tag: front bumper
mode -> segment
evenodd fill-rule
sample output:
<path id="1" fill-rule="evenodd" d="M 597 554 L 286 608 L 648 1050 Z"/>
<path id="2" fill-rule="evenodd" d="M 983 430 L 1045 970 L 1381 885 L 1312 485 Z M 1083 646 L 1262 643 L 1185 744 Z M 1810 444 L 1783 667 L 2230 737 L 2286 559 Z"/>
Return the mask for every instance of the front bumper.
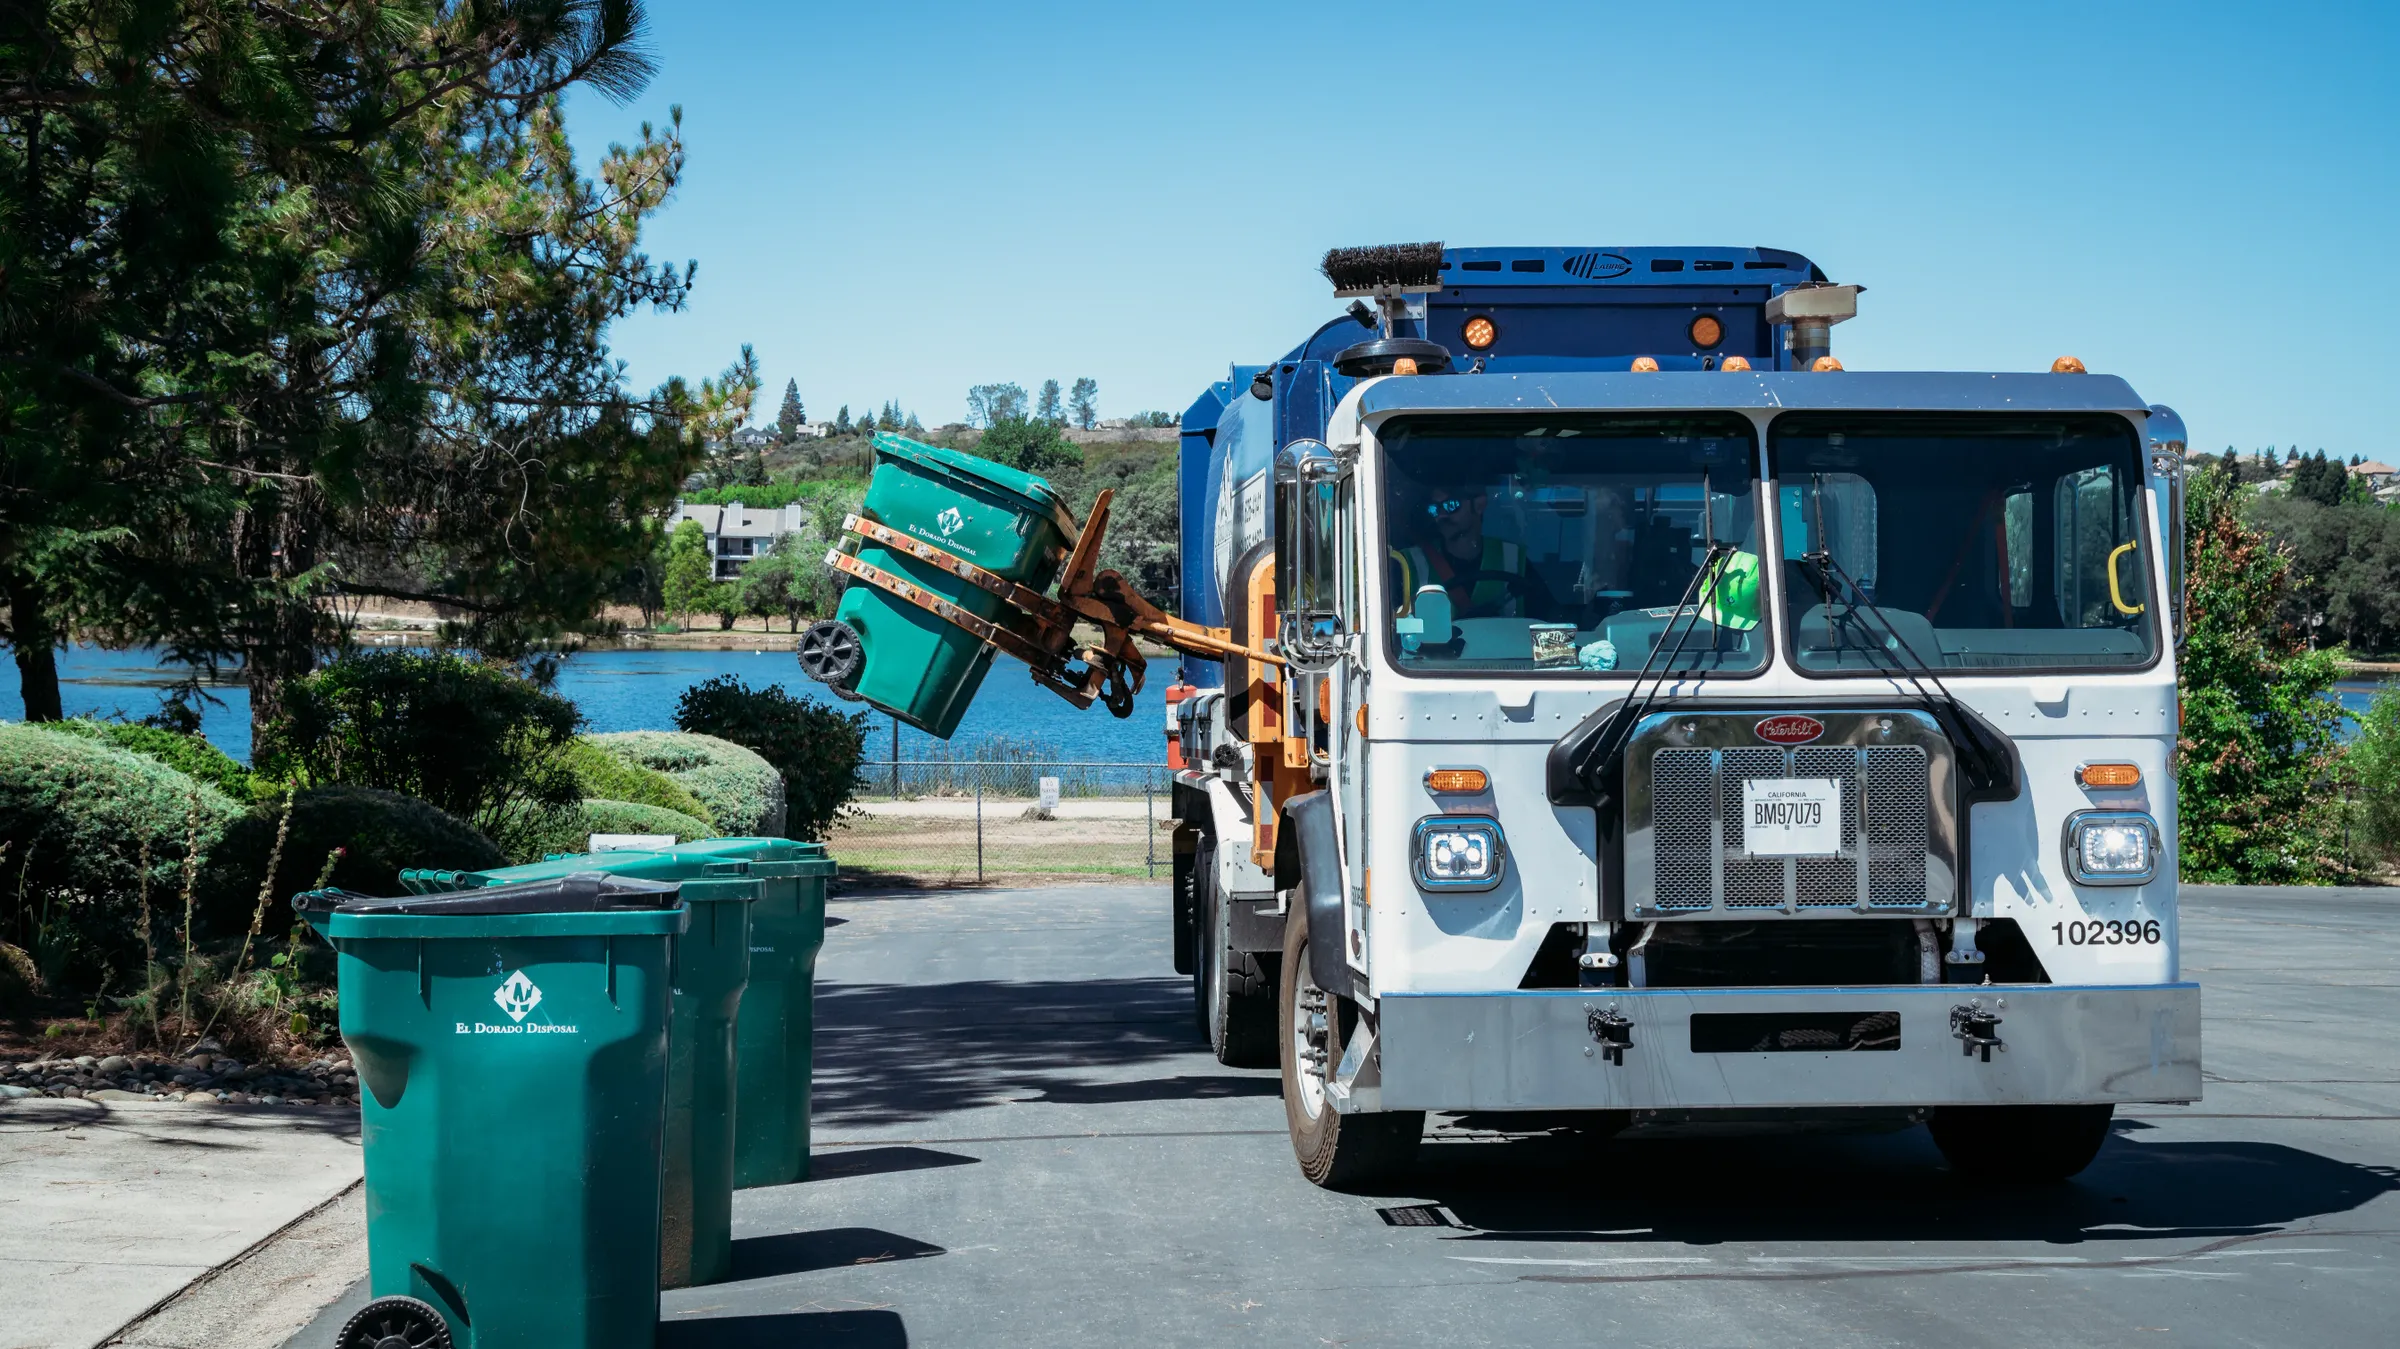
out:
<path id="1" fill-rule="evenodd" d="M 1378 999 L 1377 1063 L 1336 1097 L 1337 1108 L 1352 1110 L 1584 1110 L 2190 1102 L 2201 1098 L 2199 986 L 2178 983 L 2141 986 L 1968 985 L 1788 989 L 1576 989 L 1467 994 L 1387 994 Z M 1897 1012 L 1900 1021 L 1897 1048 L 1847 1051 L 1695 1052 L 1694 1017 L 1823 1014 Z M 1963 1005 L 1997 1018 L 1998 1049 L 1986 1056 L 1955 1033 L 1953 1011 Z M 1758 1023 L 1710 1021 L 1702 1040 L 1723 1043 L 1722 1027 Z M 1607 1051 L 1610 1038 L 1632 1042 L 1616 1056 Z"/>

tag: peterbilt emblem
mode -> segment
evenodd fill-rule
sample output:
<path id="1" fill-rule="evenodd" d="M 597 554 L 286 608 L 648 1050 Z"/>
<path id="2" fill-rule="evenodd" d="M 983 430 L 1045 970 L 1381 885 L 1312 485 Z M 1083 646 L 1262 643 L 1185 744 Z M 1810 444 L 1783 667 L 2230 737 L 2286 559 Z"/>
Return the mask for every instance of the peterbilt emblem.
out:
<path id="1" fill-rule="evenodd" d="M 1761 740 L 1782 745 L 1799 745 L 1818 740 L 1825 732 L 1825 725 L 1815 718 L 1801 715 L 1781 715 L 1763 719 L 1754 724 L 1754 734 Z"/>

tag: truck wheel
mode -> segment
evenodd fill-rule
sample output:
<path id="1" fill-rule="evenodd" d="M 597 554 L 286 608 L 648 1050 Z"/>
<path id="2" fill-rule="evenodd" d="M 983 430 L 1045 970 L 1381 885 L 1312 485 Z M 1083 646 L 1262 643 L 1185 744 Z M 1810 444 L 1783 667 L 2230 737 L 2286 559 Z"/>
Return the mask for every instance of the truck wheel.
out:
<path id="1" fill-rule="evenodd" d="M 1194 855 L 1192 889 L 1197 945 L 1194 963 L 1195 1013 L 1198 1026 L 1218 1060 L 1229 1067 L 1271 1067 L 1276 1061 L 1275 991 L 1256 954 L 1230 950 L 1230 912 L 1217 885 L 1215 841 L 1205 838 Z"/>
<path id="2" fill-rule="evenodd" d="M 2088 1167 L 2108 1137 L 2114 1105 L 1937 1107 L 1927 1124 L 1933 1140 L 1949 1163 L 1959 1173 L 1979 1180 L 2019 1184 L 2043 1184 L 2061 1182 Z"/>
<path id="3" fill-rule="evenodd" d="M 1413 1161 L 1423 1130 L 1422 1110 L 1343 1115 L 1334 1111 L 1324 1089 L 1327 1077 L 1340 1062 L 1344 1040 L 1356 1026 L 1357 1010 L 1351 999 L 1317 988 L 1309 970 L 1305 891 L 1295 889 L 1288 907 L 1278 1003 L 1283 1095 L 1289 1133 L 1302 1174 L 1313 1183 L 1329 1189 L 1350 1189 L 1405 1170 Z"/>

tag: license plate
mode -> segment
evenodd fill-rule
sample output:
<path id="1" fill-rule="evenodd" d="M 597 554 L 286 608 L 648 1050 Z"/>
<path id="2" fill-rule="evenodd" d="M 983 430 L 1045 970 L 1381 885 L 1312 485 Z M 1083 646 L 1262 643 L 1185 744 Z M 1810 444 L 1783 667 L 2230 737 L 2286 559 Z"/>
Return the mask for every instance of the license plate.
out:
<path id="1" fill-rule="evenodd" d="M 1841 791 L 1837 781 L 1830 779 L 1752 779 L 1744 782 L 1744 849 L 1749 856 L 1826 856 L 1839 854 L 1841 831 Z"/>

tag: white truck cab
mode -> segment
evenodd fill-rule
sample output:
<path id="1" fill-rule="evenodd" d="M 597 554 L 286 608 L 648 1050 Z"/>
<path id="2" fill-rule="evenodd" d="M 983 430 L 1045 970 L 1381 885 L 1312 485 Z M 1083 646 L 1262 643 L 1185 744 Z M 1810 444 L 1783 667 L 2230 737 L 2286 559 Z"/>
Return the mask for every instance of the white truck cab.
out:
<path id="1" fill-rule="evenodd" d="M 1309 1180 L 1339 1186 L 1406 1162 L 1431 1111 L 1571 1117 L 1593 1130 L 1710 1119 L 1710 1112 L 1924 1116 L 1954 1166 L 2033 1180 L 2070 1174 L 2091 1160 L 2119 1103 L 2195 1101 L 2200 1096 L 2199 989 L 2179 971 L 2174 840 L 2183 426 L 2114 376 L 1622 369 L 1380 376 L 1351 387 L 1314 438 L 1282 444 L 1275 460 L 1271 538 L 1219 533 L 1235 638 L 1273 643 L 1285 666 L 1227 660 L 1223 685 L 1170 705 L 1177 771 L 1179 956 L 1193 969 L 1197 1014 L 1228 1063 L 1280 1062 L 1294 1150 Z"/>

